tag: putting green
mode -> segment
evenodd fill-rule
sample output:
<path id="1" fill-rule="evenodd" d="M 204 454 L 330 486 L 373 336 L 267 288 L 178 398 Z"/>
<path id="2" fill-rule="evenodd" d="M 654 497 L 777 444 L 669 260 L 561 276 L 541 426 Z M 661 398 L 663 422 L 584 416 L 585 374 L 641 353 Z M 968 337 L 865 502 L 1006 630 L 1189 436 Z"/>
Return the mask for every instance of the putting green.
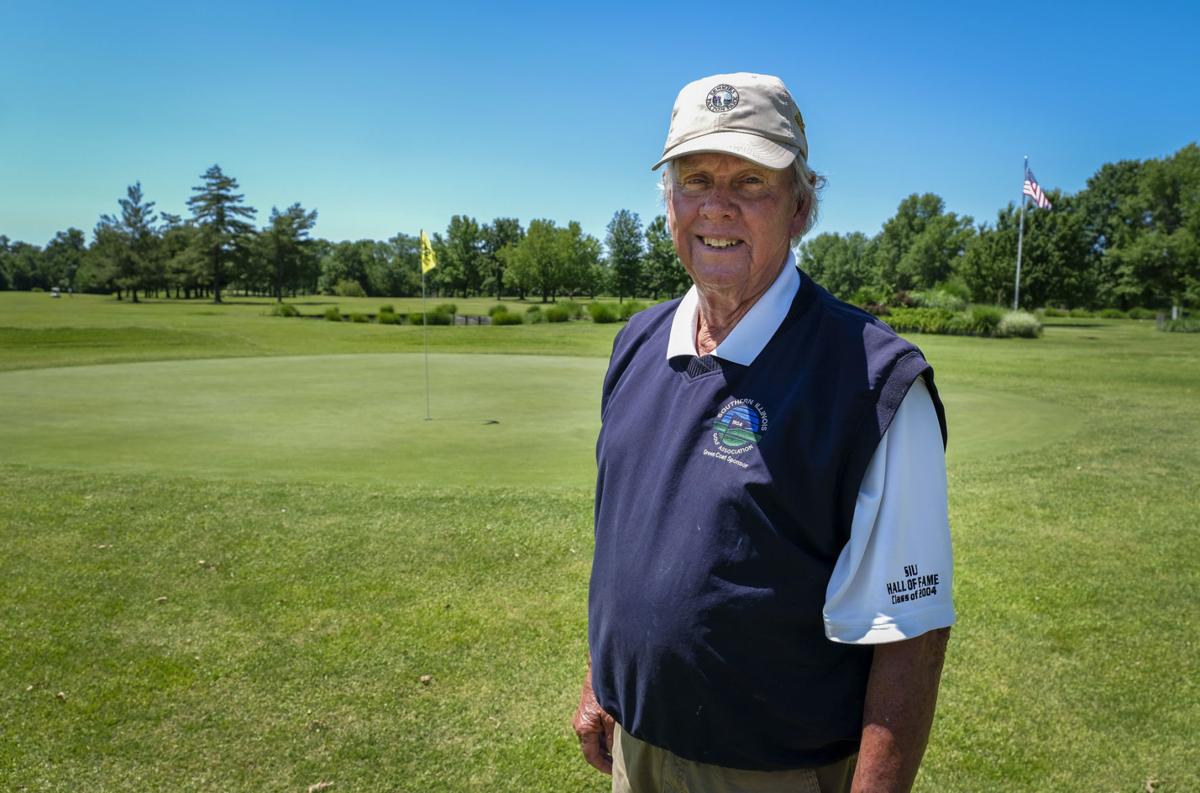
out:
<path id="1" fill-rule="evenodd" d="M 324 356 L 214 359 L 24 370 L 0 374 L 0 399 L 5 419 L 0 429 L 0 463 L 262 481 L 274 479 L 448 486 L 587 487 L 594 478 L 593 446 L 598 425 L 598 396 L 605 360 L 563 356 L 430 355 L 431 421 L 426 421 L 423 358 L 415 353 Z M 1078 429 L 1081 420 L 1065 408 L 1016 395 L 944 385 L 950 419 L 952 464 L 980 456 L 1022 451 L 1060 438 Z"/>

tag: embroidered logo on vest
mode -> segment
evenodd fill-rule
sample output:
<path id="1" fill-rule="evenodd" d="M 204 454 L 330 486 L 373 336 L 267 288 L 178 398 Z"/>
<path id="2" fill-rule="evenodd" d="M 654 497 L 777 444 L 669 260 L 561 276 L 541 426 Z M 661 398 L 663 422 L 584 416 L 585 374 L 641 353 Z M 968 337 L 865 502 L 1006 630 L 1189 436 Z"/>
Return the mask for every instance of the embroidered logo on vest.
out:
<path id="1" fill-rule="evenodd" d="M 715 446 L 723 453 L 729 455 L 741 455 L 751 450 L 767 432 L 768 422 L 766 412 L 761 404 L 752 400 L 735 398 L 726 403 L 721 409 L 714 420 L 712 439 Z"/>

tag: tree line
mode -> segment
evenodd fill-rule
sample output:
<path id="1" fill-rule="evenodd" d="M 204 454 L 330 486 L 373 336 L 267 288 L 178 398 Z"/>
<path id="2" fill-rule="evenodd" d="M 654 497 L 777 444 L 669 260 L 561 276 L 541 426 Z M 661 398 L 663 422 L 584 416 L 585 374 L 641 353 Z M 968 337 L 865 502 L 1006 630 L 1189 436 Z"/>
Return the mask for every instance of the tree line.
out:
<path id="1" fill-rule="evenodd" d="M 256 209 L 246 204 L 237 181 L 215 164 L 202 175 L 187 202 L 191 217 L 157 212 L 138 182 L 128 187 L 114 214 L 102 214 L 89 241 L 80 228 L 61 230 L 43 248 L 0 235 L 0 289 L 54 289 L 104 293 L 136 302 L 143 297 L 209 298 L 218 303 L 229 290 L 277 298 L 313 293 L 401 297 L 421 294 L 418 236 L 400 233 L 386 240 L 331 241 L 310 236 L 318 214 L 295 203 L 282 210 L 273 207 L 264 226 L 255 228 Z M 561 295 L 673 296 L 682 293 L 690 282 L 672 248 L 665 217 L 659 216 L 644 231 L 638 214 L 620 209 L 609 224 L 604 246 L 573 220 L 563 227 L 548 219 L 533 219 L 526 229 L 517 218 L 497 218 L 486 224 L 464 215 L 454 215 L 445 231 L 431 235 L 439 265 L 426 276 L 426 291 L 433 296 L 533 296 L 549 302 Z"/>
<path id="2" fill-rule="evenodd" d="M 1028 209 L 1025 213 L 1020 298 L 1022 307 L 1062 306 L 1088 309 L 1180 306 L 1200 302 L 1200 147 L 1193 143 L 1162 159 L 1120 161 L 1103 165 L 1077 194 L 1048 190 L 1053 210 Z M 908 195 L 877 235 L 825 233 L 807 240 L 799 247 L 800 266 L 837 296 L 861 304 L 883 302 L 900 292 L 944 289 L 976 303 L 1012 304 L 1021 206 L 1014 202 L 999 210 L 996 220 L 975 225 L 973 219 L 947 210 L 941 197 L 928 193 Z"/>
<path id="3" fill-rule="evenodd" d="M 318 214 L 295 203 L 282 210 L 273 207 L 264 226 L 254 227 L 257 210 L 245 204 L 236 180 L 214 165 L 204 173 L 187 202 L 191 217 L 156 212 L 138 183 L 129 186 L 114 215 L 101 215 L 90 242 L 79 228 L 59 232 L 43 248 L 0 235 L 0 289 L 58 288 L 107 293 L 136 301 L 142 296 L 207 297 L 219 302 L 227 290 L 278 298 L 312 293 L 403 297 L 422 293 L 417 236 L 401 232 L 386 240 L 331 241 L 310 236 Z M 1195 304 L 1200 296 L 1200 147 L 1193 143 L 1162 159 L 1104 164 L 1077 194 L 1048 191 L 1054 210 L 1029 209 L 1025 218 L 1021 302 L 1026 307 L 1132 308 Z M 426 290 L 433 296 L 507 296 L 551 301 L 560 296 L 598 295 L 668 297 L 683 294 L 690 282 L 674 251 L 665 216 L 659 215 L 644 227 L 638 214 L 622 208 L 613 215 L 602 243 L 572 220 L 563 227 L 548 219 L 495 218 L 488 224 L 463 214 L 452 217 L 445 231 L 431 235 L 439 266 L 427 274 Z M 910 194 L 875 235 L 822 233 L 803 242 L 798 251 L 800 266 L 839 297 L 861 304 L 885 302 L 899 292 L 941 289 L 978 303 L 1011 303 L 1021 205 L 1010 202 L 990 224 L 948 211 L 939 195 Z"/>

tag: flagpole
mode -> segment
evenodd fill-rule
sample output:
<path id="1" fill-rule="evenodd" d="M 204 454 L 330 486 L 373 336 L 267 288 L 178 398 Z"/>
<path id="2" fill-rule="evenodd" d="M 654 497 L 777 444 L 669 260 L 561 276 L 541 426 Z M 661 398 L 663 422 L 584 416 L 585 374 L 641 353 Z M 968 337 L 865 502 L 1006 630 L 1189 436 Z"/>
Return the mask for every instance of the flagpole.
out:
<path id="1" fill-rule="evenodd" d="M 426 421 L 431 420 L 430 403 L 430 388 L 428 358 L 428 326 L 426 314 L 426 279 L 424 261 L 422 255 L 420 264 L 421 274 L 422 296 L 422 318 L 424 341 L 424 366 L 426 390 Z M 420 236 L 423 238 L 423 229 Z"/>
<path id="2" fill-rule="evenodd" d="M 1013 311 L 1019 310 L 1020 281 L 1023 243 L 1023 231 L 1027 199 L 1024 187 L 1028 172 L 1028 157 L 1025 155 L 1022 183 L 1022 201 L 1019 227 L 1018 248 L 1013 305 Z"/>

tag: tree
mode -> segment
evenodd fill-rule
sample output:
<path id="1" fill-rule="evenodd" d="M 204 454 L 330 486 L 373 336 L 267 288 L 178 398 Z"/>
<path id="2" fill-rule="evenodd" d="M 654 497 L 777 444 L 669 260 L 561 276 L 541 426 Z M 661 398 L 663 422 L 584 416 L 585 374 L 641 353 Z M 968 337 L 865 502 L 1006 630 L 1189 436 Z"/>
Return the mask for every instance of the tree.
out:
<path id="1" fill-rule="evenodd" d="M 642 242 L 642 227 L 638 214 L 622 208 L 616 212 L 608 225 L 605 245 L 608 252 L 608 262 L 612 275 L 612 284 L 620 302 L 627 295 L 635 297 L 641 284 Z"/>
<path id="2" fill-rule="evenodd" d="M 543 302 L 548 302 L 561 289 L 564 275 L 564 264 L 558 226 L 551 220 L 537 219 L 530 222 L 526 235 L 518 244 L 501 249 L 506 259 L 508 275 L 521 292 L 541 292 Z"/>
<path id="3" fill-rule="evenodd" d="M 10 287 L 10 283 L 8 267 L 8 258 L 10 247 L 10 240 L 6 235 L 0 234 L 0 290 L 8 290 Z"/>
<path id="4" fill-rule="evenodd" d="M 289 288 L 293 293 L 299 289 L 305 277 L 310 274 L 315 259 L 313 241 L 307 236 L 316 223 L 317 210 L 306 212 L 299 203 L 294 203 L 281 213 L 272 206 L 269 225 L 262 232 L 264 252 L 273 292 L 278 302 L 282 302 L 284 290 Z"/>
<path id="5" fill-rule="evenodd" d="M 1016 242 L 1016 231 L 1012 229 L 1013 216 L 1010 205 L 1009 209 L 1000 211 L 995 228 L 985 223 L 980 226 L 976 235 L 969 243 L 959 264 L 956 273 L 966 286 L 971 300 L 975 302 L 1011 306 L 1015 278 Z"/>
<path id="6" fill-rule="evenodd" d="M 508 246 L 516 246 L 524 236 L 524 232 L 517 218 L 495 218 L 492 223 L 484 226 L 481 231 L 483 242 L 482 246 L 483 266 L 486 273 L 484 284 L 495 296 L 498 301 L 503 294 L 505 267 L 505 258 L 499 253 Z"/>
<path id="7" fill-rule="evenodd" d="M 438 266 L 441 284 L 452 292 L 459 291 L 464 298 L 479 291 L 482 280 L 483 263 L 483 245 L 484 241 L 479 224 L 475 219 L 465 216 L 455 215 L 450 220 L 444 242 L 444 248 L 438 259 Z"/>
<path id="8" fill-rule="evenodd" d="M 76 228 L 69 228 L 68 230 L 57 232 L 55 236 L 46 246 L 43 253 L 43 258 L 51 285 L 74 289 L 78 271 L 82 265 L 86 254 L 87 244 L 84 232 Z"/>
<path id="9" fill-rule="evenodd" d="M 1077 211 L 1073 197 L 1053 190 L 1047 193 L 1054 206 L 1052 210 L 1030 209 L 1026 211 L 1022 256 L 1021 305 L 1029 307 L 1058 303 L 1074 306 L 1092 305 L 1095 299 L 1094 254 L 1081 213 Z M 983 226 L 978 233 L 978 239 L 972 240 L 957 270 L 970 291 L 973 300 L 1009 304 L 1012 297 L 1021 207 L 1011 203 L 998 214 L 995 227 Z"/>
<path id="10" fill-rule="evenodd" d="M 1200 147 L 1190 143 L 1170 157 L 1146 162 L 1141 170 L 1136 205 L 1143 219 L 1144 231 L 1132 244 L 1118 247 L 1123 281 L 1134 281 L 1160 300 L 1169 301 L 1175 312 L 1187 300 L 1196 300 L 1200 295 L 1200 202 Z"/>
<path id="11" fill-rule="evenodd" d="M 339 283 L 348 282 L 356 283 L 366 292 L 373 291 L 368 288 L 370 282 L 369 271 L 373 254 L 373 241 L 364 239 L 356 241 L 344 241 L 334 244 L 329 252 L 321 261 L 320 291 L 326 294 L 334 294 Z"/>
<path id="12" fill-rule="evenodd" d="M 374 296 L 398 296 L 404 294 L 407 287 L 406 275 L 401 269 L 402 261 L 395 254 L 394 248 L 388 243 L 369 240 L 364 240 L 355 244 L 360 246 L 360 255 L 363 259 L 367 278 L 365 287 L 368 294 Z"/>
<path id="13" fill-rule="evenodd" d="M 834 233 L 824 233 L 804 241 L 798 249 L 798 263 L 802 270 L 838 298 L 848 300 L 862 288 L 875 286 L 873 266 L 874 262 L 872 241 L 860 232 L 852 232 L 844 236 Z"/>
<path id="14" fill-rule="evenodd" d="M 2 266 L 5 272 L 4 280 L 7 281 L 7 288 L 15 290 L 27 290 L 47 287 L 39 280 L 42 269 L 41 259 L 43 253 L 39 247 L 20 241 L 9 243 L 5 237 Z"/>
<path id="15" fill-rule="evenodd" d="M 1094 280 L 1096 287 L 1096 302 L 1102 306 L 1132 307 L 1124 304 L 1135 290 L 1123 289 L 1116 256 L 1108 255 L 1111 250 L 1130 245 L 1141 231 L 1142 219 L 1136 205 L 1142 162 L 1127 160 L 1103 165 L 1088 181 L 1086 187 L 1076 195 L 1076 209 L 1080 214 L 1093 254 Z"/>
<path id="16" fill-rule="evenodd" d="M 690 286 L 691 280 L 678 257 L 665 215 L 657 215 L 645 229 L 645 251 L 642 270 L 646 286 L 655 300 L 662 294 L 671 297 L 682 295 Z"/>
<path id="17" fill-rule="evenodd" d="M 890 291 L 929 288 L 944 280 L 950 275 L 974 232 L 972 218 L 944 212 L 944 201 L 934 193 L 919 195 L 914 193 L 902 200 L 895 215 L 885 222 L 874 247 L 877 285 Z"/>
<path id="18" fill-rule="evenodd" d="M 139 302 L 138 291 L 144 288 L 153 267 L 152 259 L 157 241 L 154 228 L 156 216 L 153 210 L 156 202 L 144 202 L 144 196 L 139 181 L 127 188 L 126 198 L 119 199 L 120 216 L 102 215 L 96 230 L 97 237 L 103 237 L 102 255 L 107 259 L 106 281 L 116 287 L 118 300 L 122 299 L 121 289 L 127 290 L 133 302 Z"/>
<path id="19" fill-rule="evenodd" d="M 390 263 L 389 270 L 392 280 L 387 294 L 395 296 L 408 296 L 421 295 L 421 286 L 419 240 L 417 236 L 398 233 L 386 242 L 386 250 Z"/>
<path id="20" fill-rule="evenodd" d="M 570 221 L 567 227 L 558 229 L 558 254 L 562 262 L 562 279 L 561 288 L 572 296 L 579 292 L 586 291 L 594 295 L 594 285 L 592 281 L 595 268 L 599 263 L 601 254 L 601 246 L 596 238 L 583 232 L 580 222 Z"/>
<path id="21" fill-rule="evenodd" d="M 242 203 L 244 196 L 233 192 L 239 188 L 236 179 L 225 175 L 215 163 L 202 176 L 203 184 L 192 187 L 194 195 L 187 200 L 195 222 L 200 231 L 199 242 L 207 267 L 208 280 L 213 292 L 213 303 L 221 303 L 221 290 L 231 263 L 238 254 L 240 245 L 253 229 L 248 220 L 254 217 L 256 210 Z"/>
<path id="22" fill-rule="evenodd" d="M 198 292 L 205 279 L 206 263 L 201 250 L 199 229 L 190 221 L 184 221 L 180 216 L 162 212 L 160 217 L 162 222 L 159 230 L 160 242 L 159 256 L 165 270 L 168 287 L 173 287 L 177 298 L 182 295 L 187 298 Z"/>

